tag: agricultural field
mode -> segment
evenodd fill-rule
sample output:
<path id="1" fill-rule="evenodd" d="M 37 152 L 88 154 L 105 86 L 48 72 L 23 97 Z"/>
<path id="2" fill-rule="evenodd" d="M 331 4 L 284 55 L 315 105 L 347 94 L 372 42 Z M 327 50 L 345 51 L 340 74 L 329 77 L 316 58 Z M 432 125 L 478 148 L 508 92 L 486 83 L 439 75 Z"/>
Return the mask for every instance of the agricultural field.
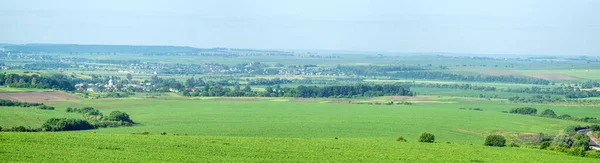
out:
<path id="1" fill-rule="evenodd" d="M 338 139 L 328 138 L 311 139 L 295 138 L 234 137 L 222 137 L 162 135 L 103 134 L 95 133 L 0 133 L 0 141 L 2 142 L 0 158 L 5 161 L 12 162 L 62 162 L 66 160 L 76 162 L 85 162 L 91 160 L 107 162 L 119 162 L 125 160 L 136 162 L 194 162 L 200 160 L 210 162 L 295 162 L 299 160 L 303 162 L 549 162 L 598 162 L 593 158 L 585 158 L 568 156 L 564 154 L 533 149 L 505 148 L 486 147 L 478 145 L 452 144 L 441 143 L 427 144 L 412 142 L 399 142 L 387 139 L 359 138 L 342 138 Z M 89 151 L 84 153 L 72 151 Z"/>
<path id="2" fill-rule="evenodd" d="M 600 93 L 596 91 L 600 86 L 593 72 L 600 69 L 600 65 L 592 61 L 566 57 L 552 60 L 514 57 L 475 57 L 433 54 L 368 54 L 316 52 L 302 52 L 216 49 L 177 53 L 119 52 L 104 52 L 14 52 L 1 59 L 8 69 L 0 72 L 0 128 L 0 159 L 10 162 L 84 162 L 91 159 L 106 162 L 193 162 L 197 161 L 216 162 L 599 162 L 600 153 L 590 148 L 590 141 L 574 134 L 578 131 L 591 130 L 600 123 Z M 501 145 L 487 145 L 489 136 L 498 136 L 505 140 Z M 436 137 L 428 143 L 421 139 L 426 131 Z M 570 143 L 562 147 L 553 142 L 561 140 L 562 136 Z M 568 73 L 584 71 L 588 74 Z"/>

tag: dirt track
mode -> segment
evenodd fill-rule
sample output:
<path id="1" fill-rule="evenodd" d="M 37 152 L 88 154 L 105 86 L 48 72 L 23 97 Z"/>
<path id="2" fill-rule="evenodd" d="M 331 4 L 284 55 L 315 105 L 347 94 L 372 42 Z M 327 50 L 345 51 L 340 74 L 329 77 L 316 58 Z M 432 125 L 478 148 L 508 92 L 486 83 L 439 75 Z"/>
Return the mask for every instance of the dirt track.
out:
<path id="1" fill-rule="evenodd" d="M 6 99 L 10 100 L 26 102 L 45 103 L 50 103 L 50 101 L 62 100 L 66 100 L 81 99 L 81 97 L 75 96 L 67 93 L 61 92 L 20 92 L 16 93 L 0 93 L 0 99 Z"/>

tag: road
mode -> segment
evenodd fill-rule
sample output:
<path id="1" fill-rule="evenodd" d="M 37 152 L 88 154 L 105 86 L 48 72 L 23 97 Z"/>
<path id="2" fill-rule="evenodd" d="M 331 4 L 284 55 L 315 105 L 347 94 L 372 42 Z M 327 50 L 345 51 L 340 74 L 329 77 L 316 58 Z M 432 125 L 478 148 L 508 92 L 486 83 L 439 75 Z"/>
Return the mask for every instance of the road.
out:
<path id="1" fill-rule="evenodd" d="M 590 132 L 590 129 L 581 129 L 583 130 L 578 130 L 577 133 L 580 133 L 585 134 L 589 136 L 590 136 L 590 148 L 596 150 L 600 150 L 600 145 L 597 144 L 600 143 L 600 140 L 599 142 L 598 137 L 593 136 Z"/>

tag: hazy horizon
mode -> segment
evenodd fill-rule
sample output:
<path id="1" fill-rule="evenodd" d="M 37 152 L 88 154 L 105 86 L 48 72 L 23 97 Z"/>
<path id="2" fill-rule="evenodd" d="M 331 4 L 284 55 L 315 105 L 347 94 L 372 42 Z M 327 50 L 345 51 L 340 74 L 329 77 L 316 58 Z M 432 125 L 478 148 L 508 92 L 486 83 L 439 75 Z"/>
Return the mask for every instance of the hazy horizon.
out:
<path id="1" fill-rule="evenodd" d="M 0 42 L 12 44 L 39 43 L 72 44 L 131 45 L 167 45 L 203 48 L 217 47 L 284 50 L 326 50 L 405 53 L 433 52 L 454 53 L 493 54 L 574 55 L 600 55 L 600 46 L 595 45 L 600 41 L 600 24 L 595 16 L 600 14 L 600 1 L 587 0 L 575 1 L 512 0 L 494 1 L 461 0 L 448 2 L 428 0 L 422 1 L 286 1 L 262 0 L 250 2 L 244 1 L 151 1 L 130 1 L 124 2 L 112 0 L 105 1 L 83 2 L 67 0 L 49 2 L 36 0 L 26 0 L 13 2 L 0 2 Z"/>

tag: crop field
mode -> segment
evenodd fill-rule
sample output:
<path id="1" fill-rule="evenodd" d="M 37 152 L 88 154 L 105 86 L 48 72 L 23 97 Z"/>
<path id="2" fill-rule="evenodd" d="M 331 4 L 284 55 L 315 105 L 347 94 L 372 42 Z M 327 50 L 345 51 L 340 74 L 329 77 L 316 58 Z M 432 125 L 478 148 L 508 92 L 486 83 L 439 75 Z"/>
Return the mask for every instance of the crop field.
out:
<path id="1" fill-rule="evenodd" d="M 412 142 L 398 142 L 392 139 L 352 138 L 321 138 L 317 139 L 289 138 L 237 137 L 224 137 L 157 135 L 108 134 L 90 133 L 0 133 L 0 159 L 9 162 L 76 162 L 86 162 L 92 160 L 110 162 L 120 162 L 124 160 L 135 162 L 194 162 L 200 160 L 210 162 L 295 162 L 299 160 L 303 162 L 500 162 L 546 162 L 550 160 L 557 162 L 596 162 L 593 158 L 574 157 L 555 152 L 532 149 L 487 147 L 479 145 L 451 144 L 442 143 L 428 144 Z"/>
<path id="2" fill-rule="evenodd" d="M 232 98 L 219 100 L 215 99 L 133 99 L 125 99 L 75 100 L 59 102 L 53 105 L 58 108 L 53 111 L 34 110 L 38 113 L 22 114 L 27 109 L 5 109 L 3 115 L 11 116 L 18 115 L 23 119 L 38 119 L 28 122 L 33 127 L 40 126 L 45 118 L 58 115 L 71 118 L 73 114 L 64 112 L 65 107 L 77 107 L 92 106 L 105 113 L 115 110 L 119 110 L 131 114 L 138 124 L 132 127 L 98 129 L 92 132 L 112 134 L 128 134 L 138 132 L 185 134 L 207 136 L 260 137 L 291 138 L 384 138 L 392 140 L 399 136 L 411 138 L 416 137 L 422 132 L 434 132 L 440 142 L 449 142 L 461 144 L 481 144 L 485 135 L 494 133 L 512 137 L 518 133 L 536 133 L 555 134 L 566 126 L 582 124 L 578 122 L 520 115 L 502 113 L 515 105 L 472 102 L 477 104 L 464 104 L 457 100 L 431 99 L 420 99 L 420 101 L 447 101 L 442 103 L 434 104 L 429 103 L 405 106 L 397 105 L 390 106 L 382 105 L 338 104 L 307 102 L 279 101 L 272 99 L 252 99 L 248 100 Z M 576 112 L 571 112 L 568 108 L 553 107 L 559 114 L 568 113 L 573 115 L 598 114 L 600 111 L 593 108 L 581 108 Z M 15 118 L 3 118 L 0 122 L 5 127 L 10 127 L 17 124 Z M 481 107 L 483 111 L 458 110 L 461 107 Z M 42 117 L 40 113 L 53 113 Z M 82 133 L 88 133 L 91 131 L 78 131 Z"/>
<path id="3" fill-rule="evenodd" d="M 600 70 L 596 69 L 562 69 L 560 70 L 518 70 L 520 73 L 528 75 L 533 75 L 546 74 L 550 75 L 554 74 L 558 74 L 566 76 L 570 76 L 576 78 L 584 79 L 589 80 L 600 80 L 600 76 L 596 74 L 600 74 Z"/>
<path id="4" fill-rule="evenodd" d="M 0 106 L 0 162 L 88 162 L 93 159 L 102 162 L 372 162 L 597 162 L 600 152 L 586 149 L 581 153 L 576 153 L 574 132 L 589 129 L 600 123 L 600 93 L 591 90 L 600 90 L 599 76 L 600 66 L 592 59 L 584 61 L 571 58 L 549 59 L 535 59 L 430 55 L 400 54 L 337 54 L 322 52 L 273 52 L 224 50 L 192 53 L 134 53 L 24 53 L 4 62 L 13 67 L 0 73 L 0 97 L 3 101 Z M 490 135 L 499 136 L 506 140 L 498 147 L 491 147 L 484 143 Z M 433 143 L 418 142 L 425 131 L 436 136 Z M 565 134 L 571 144 L 563 147 L 553 143 Z M 45 55 L 50 62 L 36 60 Z M 32 106 L 28 103 L 42 103 L 46 106 Z M 42 110 L 51 105 L 55 110 Z"/>

